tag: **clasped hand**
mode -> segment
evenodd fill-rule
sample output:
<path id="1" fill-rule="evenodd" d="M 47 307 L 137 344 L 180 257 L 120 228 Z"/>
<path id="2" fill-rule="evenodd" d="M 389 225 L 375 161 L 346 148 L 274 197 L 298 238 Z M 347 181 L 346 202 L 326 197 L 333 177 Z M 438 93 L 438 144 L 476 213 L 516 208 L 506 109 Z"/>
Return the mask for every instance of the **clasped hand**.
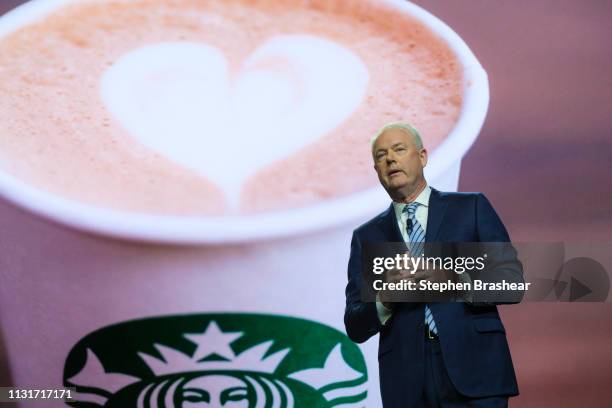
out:
<path id="1" fill-rule="evenodd" d="M 412 281 L 414 289 L 418 288 L 421 281 L 436 283 L 452 281 L 455 278 L 451 270 L 441 269 L 430 268 L 432 269 L 421 268 L 414 270 L 400 269 L 394 268 L 386 271 L 385 276 L 385 282 L 388 283 L 398 284 L 405 281 L 407 285 Z M 420 295 L 425 295 L 428 291 L 421 291 L 421 294 L 418 290 L 412 291 L 392 290 L 386 289 L 378 292 L 379 299 L 386 308 L 393 309 L 395 303 L 410 300 L 414 301 L 418 299 Z"/>

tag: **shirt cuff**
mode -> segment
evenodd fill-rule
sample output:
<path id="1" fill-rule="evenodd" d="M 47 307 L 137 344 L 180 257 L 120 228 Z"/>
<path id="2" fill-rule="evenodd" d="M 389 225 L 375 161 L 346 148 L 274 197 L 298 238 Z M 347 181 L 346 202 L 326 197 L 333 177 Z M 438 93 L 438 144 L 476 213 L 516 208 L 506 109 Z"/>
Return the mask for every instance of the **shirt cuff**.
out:
<path id="1" fill-rule="evenodd" d="M 376 308 L 378 317 L 382 325 L 385 325 L 387 321 L 388 321 L 392 314 L 392 310 L 389 309 L 383 305 L 379 298 L 378 293 L 376 296 Z"/>

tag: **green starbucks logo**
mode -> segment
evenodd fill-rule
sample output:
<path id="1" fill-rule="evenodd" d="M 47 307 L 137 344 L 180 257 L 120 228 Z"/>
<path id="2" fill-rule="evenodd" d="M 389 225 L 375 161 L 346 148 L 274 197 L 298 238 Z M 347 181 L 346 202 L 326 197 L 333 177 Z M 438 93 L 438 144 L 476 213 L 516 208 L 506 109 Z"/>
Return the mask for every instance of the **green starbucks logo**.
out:
<path id="1" fill-rule="evenodd" d="M 76 388 L 75 401 L 68 404 L 77 407 L 194 408 L 204 407 L 243 408 L 272 408 L 363 407 L 367 392 L 367 374 L 364 360 L 359 348 L 342 333 L 330 327 L 314 322 L 290 317 L 254 314 L 200 314 L 152 318 L 126 322 L 101 329 L 83 338 L 69 353 L 64 370 L 64 385 Z"/>

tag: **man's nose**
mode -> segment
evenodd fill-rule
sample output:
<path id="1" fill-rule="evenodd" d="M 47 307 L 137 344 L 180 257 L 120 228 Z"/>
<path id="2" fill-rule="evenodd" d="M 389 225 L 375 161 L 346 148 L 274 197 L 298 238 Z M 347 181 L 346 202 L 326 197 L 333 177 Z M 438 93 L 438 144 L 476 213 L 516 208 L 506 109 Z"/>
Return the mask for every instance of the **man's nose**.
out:
<path id="1" fill-rule="evenodd" d="M 391 163 L 396 162 L 396 153 L 391 149 L 387 152 L 386 159 L 386 160 L 388 164 Z"/>

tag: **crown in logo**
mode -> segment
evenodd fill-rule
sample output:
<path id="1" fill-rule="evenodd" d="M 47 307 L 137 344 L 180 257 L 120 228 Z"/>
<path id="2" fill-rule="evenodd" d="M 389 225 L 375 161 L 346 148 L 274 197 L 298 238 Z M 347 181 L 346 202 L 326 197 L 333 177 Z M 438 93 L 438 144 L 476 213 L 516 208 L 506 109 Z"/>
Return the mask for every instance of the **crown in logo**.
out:
<path id="1" fill-rule="evenodd" d="M 273 373 L 290 350 L 286 348 L 265 357 L 274 341 L 267 341 L 254 346 L 236 355 L 230 346 L 232 342 L 243 336 L 243 332 L 222 332 L 216 322 L 212 320 L 203 334 L 183 334 L 186 338 L 198 346 L 192 356 L 160 344 L 153 344 L 163 359 L 156 358 L 141 352 L 137 353 L 157 376 L 185 372 L 221 370 L 237 370 L 252 371 L 264 373 Z M 223 360 L 205 360 L 214 355 L 223 358 Z"/>

